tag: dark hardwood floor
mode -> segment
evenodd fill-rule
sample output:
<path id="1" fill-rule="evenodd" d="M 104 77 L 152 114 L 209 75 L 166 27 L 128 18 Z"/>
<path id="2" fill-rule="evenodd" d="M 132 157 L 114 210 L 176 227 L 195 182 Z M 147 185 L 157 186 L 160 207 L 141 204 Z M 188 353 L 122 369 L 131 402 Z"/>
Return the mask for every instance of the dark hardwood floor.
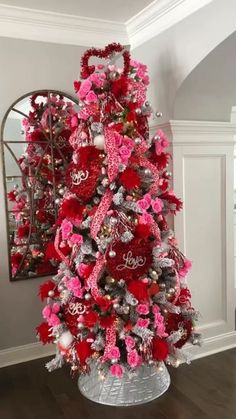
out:
<path id="1" fill-rule="evenodd" d="M 195 419 L 236 419 L 236 348 L 195 361 L 190 366 L 184 365 L 176 369 L 170 368 L 172 383 L 167 393 L 153 402 L 135 407 L 121 408 L 102 406 L 89 401 L 78 393 L 76 380 L 72 380 L 67 369 L 61 369 L 49 374 L 44 367 L 46 358 L 0 369 L 0 419 Z"/>

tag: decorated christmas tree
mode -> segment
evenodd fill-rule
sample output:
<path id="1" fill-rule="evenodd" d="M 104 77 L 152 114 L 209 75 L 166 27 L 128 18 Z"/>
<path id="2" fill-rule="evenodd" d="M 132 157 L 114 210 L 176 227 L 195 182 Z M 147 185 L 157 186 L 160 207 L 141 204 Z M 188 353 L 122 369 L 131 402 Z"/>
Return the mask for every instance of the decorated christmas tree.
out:
<path id="1" fill-rule="evenodd" d="M 40 299 L 48 301 L 43 310 L 44 322 L 37 327 L 38 335 L 43 344 L 53 342 L 57 345 L 57 356 L 46 365 L 50 371 L 66 363 L 70 364 L 72 373 L 87 374 L 94 362 L 101 373 L 122 377 L 124 372 L 135 373 L 141 365 L 158 365 L 164 361 L 175 366 L 186 359 L 182 347 L 186 342 L 199 343 L 199 336 L 194 330 L 197 314 L 191 304 L 191 296 L 185 278 L 192 264 L 179 250 L 173 231 L 168 226 L 167 217 L 181 210 L 182 204 L 171 189 L 168 167 L 170 155 L 167 151 L 169 142 L 164 133 L 158 130 L 154 136 L 149 136 L 148 119 L 153 111 L 146 99 L 146 92 L 149 81 L 146 66 L 130 58 L 130 54 L 120 44 L 111 44 L 103 50 L 90 49 L 82 57 L 81 80 L 74 83 L 79 102 L 79 112 L 70 119 L 72 134 L 69 141 L 73 151 L 72 160 L 67 169 L 67 186 L 59 206 L 55 249 L 62 262 L 55 277 L 40 286 Z M 89 66 L 88 60 L 93 56 L 110 60 L 106 65 Z M 123 69 L 117 68 L 112 59 L 119 54 L 123 57 Z"/>
<path id="2" fill-rule="evenodd" d="M 39 92 L 31 96 L 30 101 L 31 109 L 28 116 L 22 120 L 26 145 L 24 152 L 18 159 L 18 163 L 22 176 L 21 184 L 16 185 L 8 194 L 8 198 L 12 203 L 12 222 L 13 226 L 10 239 L 11 249 L 11 265 L 13 277 L 26 276 L 32 277 L 56 272 L 56 268 L 60 259 L 54 248 L 55 228 L 55 222 L 57 218 L 57 202 L 63 193 L 66 180 L 64 171 L 71 160 L 73 150 L 68 141 L 71 134 L 71 129 L 66 122 L 74 113 L 71 101 L 66 101 L 62 95 L 55 93 Z"/>

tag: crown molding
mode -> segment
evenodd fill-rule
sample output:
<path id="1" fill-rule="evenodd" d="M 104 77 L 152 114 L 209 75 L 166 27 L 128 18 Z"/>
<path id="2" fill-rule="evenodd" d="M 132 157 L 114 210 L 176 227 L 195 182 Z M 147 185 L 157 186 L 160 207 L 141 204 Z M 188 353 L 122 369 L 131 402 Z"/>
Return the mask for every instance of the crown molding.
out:
<path id="1" fill-rule="evenodd" d="M 213 1 L 214 0 L 154 0 L 152 3 L 126 22 L 126 25 L 129 39 L 132 49 L 133 49 L 141 45 L 145 42 L 156 36 L 167 29 L 181 21 L 185 18 Z"/>
<path id="2" fill-rule="evenodd" d="M 125 45 L 129 43 L 126 27 L 125 23 L 116 22 L 98 19 L 89 18 L 40 10 L 11 6 L 0 4 L 0 36 L 5 37 L 63 44 L 76 45 L 88 47 L 92 46 L 99 47 L 115 41 Z"/>
<path id="3" fill-rule="evenodd" d="M 186 17 L 214 0 L 156 0 L 136 15 L 124 23 L 54 12 L 49 11 L 11 6 L 0 3 L 0 36 L 5 37 L 63 44 L 76 45 L 88 47 L 91 46 L 99 47 L 111 42 L 119 42 L 124 45 L 131 44 L 131 48 L 133 49 L 159 34 L 182 20 Z"/>
<path id="4" fill-rule="evenodd" d="M 151 133 L 158 129 L 162 129 L 170 139 L 173 145 L 181 145 L 190 144 L 194 145 L 199 144 L 209 145 L 213 144 L 224 145 L 231 145 L 235 144 L 236 140 L 236 123 L 227 122 L 211 121 L 201 121 L 179 120 L 170 120 L 169 122 L 162 124 L 156 124 L 151 127 Z"/>

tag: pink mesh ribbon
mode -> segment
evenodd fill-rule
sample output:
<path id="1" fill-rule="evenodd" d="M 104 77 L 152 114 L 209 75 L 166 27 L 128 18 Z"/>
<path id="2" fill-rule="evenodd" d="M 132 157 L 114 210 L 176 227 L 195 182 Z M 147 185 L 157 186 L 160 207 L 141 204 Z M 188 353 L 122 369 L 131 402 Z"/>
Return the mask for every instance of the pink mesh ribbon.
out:
<path id="1" fill-rule="evenodd" d="M 56 251 L 64 263 L 68 266 L 70 266 L 70 263 L 68 258 L 66 257 L 65 256 L 61 251 L 59 247 L 60 237 L 60 228 L 58 228 L 56 234 L 54 242 L 54 246 Z"/>
<path id="2" fill-rule="evenodd" d="M 104 354 L 101 358 L 101 362 L 105 362 L 109 359 L 108 355 L 112 347 L 116 345 L 116 331 L 114 325 L 113 327 L 109 327 L 106 331 L 106 341 Z"/>
<path id="3" fill-rule="evenodd" d="M 154 219 L 151 227 L 152 232 L 155 237 L 155 246 L 156 244 L 161 242 L 160 231 L 160 230 L 156 222 L 155 223 Z"/>
<path id="4" fill-rule="evenodd" d="M 113 182 L 116 177 L 117 177 L 119 168 L 119 153 L 117 144 L 116 144 L 114 132 L 113 130 L 106 127 L 104 131 L 105 137 L 106 150 L 107 154 L 108 162 L 108 178 L 110 182 Z"/>
<path id="5" fill-rule="evenodd" d="M 100 254 L 97 260 L 92 272 L 89 277 L 87 281 L 89 288 L 90 286 L 92 296 L 96 299 L 98 297 L 102 296 L 102 295 L 99 290 L 98 287 L 97 283 L 102 270 L 105 263 L 105 256 L 101 254 Z"/>
<path id="6" fill-rule="evenodd" d="M 112 191 L 109 189 L 107 189 L 106 192 L 102 198 L 95 214 L 92 221 L 91 228 L 91 236 L 95 241 L 104 219 L 110 206 L 112 201 L 113 195 Z"/>

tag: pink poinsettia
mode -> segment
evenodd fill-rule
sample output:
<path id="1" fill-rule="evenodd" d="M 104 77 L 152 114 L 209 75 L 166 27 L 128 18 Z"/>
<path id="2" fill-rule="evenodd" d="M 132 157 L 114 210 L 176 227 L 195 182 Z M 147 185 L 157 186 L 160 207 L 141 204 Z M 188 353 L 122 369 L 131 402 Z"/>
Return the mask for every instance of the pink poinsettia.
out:
<path id="1" fill-rule="evenodd" d="M 47 321 L 49 325 L 50 326 L 54 327 L 59 325 L 61 322 L 58 316 L 57 315 L 60 310 L 60 308 L 59 304 L 55 303 L 52 306 L 46 305 L 44 308 L 42 312 L 43 316 Z"/>
<path id="2" fill-rule="evenodd" d="M 88 79 L 84 81 L 81 84 L 80 88 L 78 92 L 79 99 L 83 100 L 87 94 L 90 90 L 92 86 L 92 82 Z"/>

